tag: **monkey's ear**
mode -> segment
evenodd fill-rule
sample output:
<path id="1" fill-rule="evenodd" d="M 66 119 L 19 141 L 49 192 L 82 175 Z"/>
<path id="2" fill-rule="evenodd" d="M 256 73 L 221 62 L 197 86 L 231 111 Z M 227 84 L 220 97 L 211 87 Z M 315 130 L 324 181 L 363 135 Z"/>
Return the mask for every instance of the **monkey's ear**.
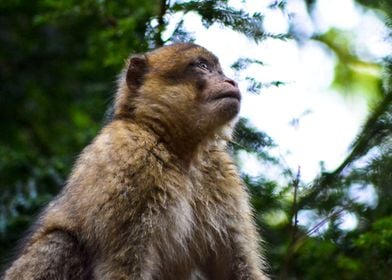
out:
<path id="1" fill-rule="evenodd" d="M 129 59 L 129 63 L 126 75 L 126 82 L 129 88 L 132 89 L 138 89 L 142 84 L 144 75 L 147 73 L 148 69 L 147 59 L 145 55 L 134 55 Z"/>

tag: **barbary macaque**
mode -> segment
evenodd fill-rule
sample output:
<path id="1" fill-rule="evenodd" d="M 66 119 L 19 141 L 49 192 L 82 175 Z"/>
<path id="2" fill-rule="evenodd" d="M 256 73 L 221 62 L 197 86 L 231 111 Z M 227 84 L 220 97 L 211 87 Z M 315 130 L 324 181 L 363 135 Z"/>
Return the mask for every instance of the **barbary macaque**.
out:
<path id="1" fill-rule="evenodd" d="M 191 43 L 182 43 L 163 47 L 129 59 L 120 79 L 115 101 L 113 118 L 84 150 L 79 157 L 65 187 L 42 213 L 20 254 L 5 274 L 5 280 L 42 279 L 268 279 L 264 271 L 265 267 L 258 244 L 259 237 L 254 224 L 247 193 L 226 147 L 240 107 L 241 95 L 236 82 L 224 75 L 217 57 L 202 47 Z"/>

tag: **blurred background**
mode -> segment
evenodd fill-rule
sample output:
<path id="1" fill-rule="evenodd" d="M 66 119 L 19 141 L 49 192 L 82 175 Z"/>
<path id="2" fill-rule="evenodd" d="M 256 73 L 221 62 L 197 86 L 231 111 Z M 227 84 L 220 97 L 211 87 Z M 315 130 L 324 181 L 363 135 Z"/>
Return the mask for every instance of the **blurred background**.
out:
<path id="1" fill-rule="evenodd" d="M 295 0 L 279 1 L 257 0 L 178 1 L 172 0 L 120 0 L 116 1 L 94 0 L 1 0 L 0 5 L 0 272 L 14 254 L 16 245 L 42 209 L 62 188 L 77 156 L 103 126 L 105 111 L 111 104 L 116 87 L 116 78 L 128 56 L 170 43 L 192 41 L 208 48 L 219 57 L 226 74 L 238 80 L 244 97 L 240 118 L 231 148 L 251 195 L 255 216 L 273 279 L 392 279 L 392 82 L 391 1 L 347 0 Z"/>

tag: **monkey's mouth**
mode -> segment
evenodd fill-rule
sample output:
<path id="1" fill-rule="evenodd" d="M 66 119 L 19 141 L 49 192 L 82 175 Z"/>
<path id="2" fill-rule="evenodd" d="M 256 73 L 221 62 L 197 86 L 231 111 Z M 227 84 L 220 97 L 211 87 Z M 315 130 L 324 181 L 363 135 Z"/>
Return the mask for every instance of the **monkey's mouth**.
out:
<path id="1" fill-rule="evenodd" d="M 223 99 L 227 98 L 236 99 L 239 103 L 241 100 L 241 95 L 239 91 L 235 90 L 236 91 L 229 91 L 218 94 L 215 96 L 214 96 L 213 100 Z"/>

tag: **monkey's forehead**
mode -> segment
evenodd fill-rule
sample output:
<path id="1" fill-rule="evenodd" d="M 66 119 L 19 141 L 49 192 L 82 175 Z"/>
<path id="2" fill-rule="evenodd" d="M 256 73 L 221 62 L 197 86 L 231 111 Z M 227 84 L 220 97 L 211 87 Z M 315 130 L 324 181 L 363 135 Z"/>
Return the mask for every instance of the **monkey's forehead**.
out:
<path id="1" fill-rule="evenodd" d="M 202 57 L 216 64 L 220 64 L 218 58 L 212 53 L 205 48 L 196 44 L 190 43 L 180 43 L 161 47 L 146 54 L 151 62 L 157 62 L 159 63 L 168 62 L 168 60 L 176 60 L 177 62 L 180 60 L 188 60 L 193 59 L 196 57 Z"/>

